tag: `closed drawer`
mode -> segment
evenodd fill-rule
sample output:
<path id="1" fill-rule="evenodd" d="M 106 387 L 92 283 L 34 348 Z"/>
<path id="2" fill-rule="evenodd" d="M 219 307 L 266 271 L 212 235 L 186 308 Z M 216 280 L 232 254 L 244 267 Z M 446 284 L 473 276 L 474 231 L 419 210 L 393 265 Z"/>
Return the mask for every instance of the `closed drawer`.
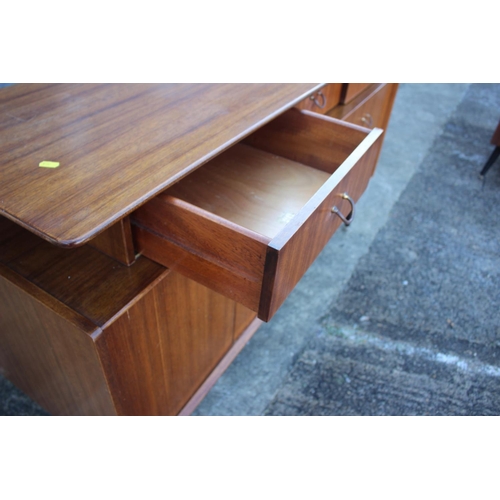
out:
<path id="1" fill-rule="evenodd" d="M 303 110 L 308 110 L 323 114 L 327 112 L 337 105 L 340 101 L 342 89 L 342 83 L 332 83 L 328 84 L 319 91 L 313 94 L 306 99 L 300 102 L 296 107 Z"/>
<path id="2" fill-rule="evenodd" d="M 388 118 L 389 118 L 395 93 L 397 89 L 397 84 L 390 84 L 385 83 L 381 84 L 374 84 L 364 91 L 358 98 L 348 105 L 341 105 L 329 112 L 328 115 L 335 118 L 344 120 L 354 124 L 369 128 L 379 127 L 378 128 L 386 129 Z"/>
<path id="3" fill-rule="evenodd" d="M 237 301 L 256 312 L 260 319 L 268 322 L 342 222 L 340 217 L 331 210 L 335 206 L 346 217 L 351 211 L 351 202 L 341 197 L 346 192 L 355 203 L 367 186 L 380 146 L 381 129 L 369 130 L 310 112 L 291 109 L 244 140 L 221 154 L 143 206 L 133 214 L 134 233 L 137 249 L 146 256 Z"/>

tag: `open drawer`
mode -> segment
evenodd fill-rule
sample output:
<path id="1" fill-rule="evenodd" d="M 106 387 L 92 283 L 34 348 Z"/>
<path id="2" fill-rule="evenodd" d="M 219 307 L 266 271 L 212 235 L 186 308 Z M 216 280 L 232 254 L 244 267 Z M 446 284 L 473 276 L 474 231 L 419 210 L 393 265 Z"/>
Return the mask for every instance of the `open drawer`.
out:
<path id="1" fill-rule="evenodd" d="M 256 311 L 260 319 L 268 322 L 342 222 L 341 217 L 350 222 L 354 205 L 364 191 L 371 176 L 381 143 L 382 129 L 369 130 L 312 112 L 291 109 L 239 143 L 222 153 L 137 210 L 132 216 L 134 235 L 138 252 Z"/>

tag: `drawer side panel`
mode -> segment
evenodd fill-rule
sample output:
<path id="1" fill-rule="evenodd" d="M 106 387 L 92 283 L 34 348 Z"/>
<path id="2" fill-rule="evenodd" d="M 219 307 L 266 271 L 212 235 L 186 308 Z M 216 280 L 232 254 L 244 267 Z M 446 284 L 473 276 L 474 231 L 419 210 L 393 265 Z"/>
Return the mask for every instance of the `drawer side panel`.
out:
<path id="1" fill-rule="evenodd" d="M 176 244 L 187 249 L 192 253 L 225 268 L 247 277 L 251 280 L 261 281 L 265 259 L 265 250 L 269 239 L 240 227 L 182 200 L 166 194 L 162 194 L 134 213 L 132 222 Z M 147 255 L 147 243 L 135 241 L 139 251 Z"/>
<path id="2" fill-rule="evenodd" d="M 258 309 L 261 286 L 261 280 L 257 281 L 237 273 L 234 269 L 230 270 L 224 267 L 219 263 L 209 260 L 204 256 L 193 254 L 191 250 L 139 226 L 134 226 L 133 231 L 137 246 L 140 252 L 147 257 L 197 282 L 238 302 L 255 311 Z"/>

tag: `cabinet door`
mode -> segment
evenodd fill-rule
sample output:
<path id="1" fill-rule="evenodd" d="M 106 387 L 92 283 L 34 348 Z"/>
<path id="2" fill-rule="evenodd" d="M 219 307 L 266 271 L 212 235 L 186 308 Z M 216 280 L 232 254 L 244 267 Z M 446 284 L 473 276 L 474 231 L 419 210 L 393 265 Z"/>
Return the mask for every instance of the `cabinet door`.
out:
<path id="1" fill-rule="evenodd" d="M 232 345 L 233 337 L 235 306 L 234 302 L 179 274 L 171 272 L 146 294 L 111 323 L 96 341 L 118 413 L 126 415 L 174 415 L 179 412 L 205 380 Z"/>
<path id="2" fill-rule="evenodd" d="M 250 324 L 258 315 L 253 311 L 238 303 L 235 303 L 236 310 L 235 311 L 235 317 L 234 340 L 240 337 L 240 336 Z"/>

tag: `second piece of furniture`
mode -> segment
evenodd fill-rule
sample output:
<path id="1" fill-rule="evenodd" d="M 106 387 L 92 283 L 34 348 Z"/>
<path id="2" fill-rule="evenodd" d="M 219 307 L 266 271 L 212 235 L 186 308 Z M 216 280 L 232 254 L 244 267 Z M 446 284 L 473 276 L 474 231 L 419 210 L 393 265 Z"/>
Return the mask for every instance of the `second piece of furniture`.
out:
<path id="1" fill-rule="evenodd" d="M 488 171 L 500 155 L 500 121 L 490 141 L 490 143 L 496 146 L 484 166 L 480 174 L 481 178 L 485 176 Z"/>

